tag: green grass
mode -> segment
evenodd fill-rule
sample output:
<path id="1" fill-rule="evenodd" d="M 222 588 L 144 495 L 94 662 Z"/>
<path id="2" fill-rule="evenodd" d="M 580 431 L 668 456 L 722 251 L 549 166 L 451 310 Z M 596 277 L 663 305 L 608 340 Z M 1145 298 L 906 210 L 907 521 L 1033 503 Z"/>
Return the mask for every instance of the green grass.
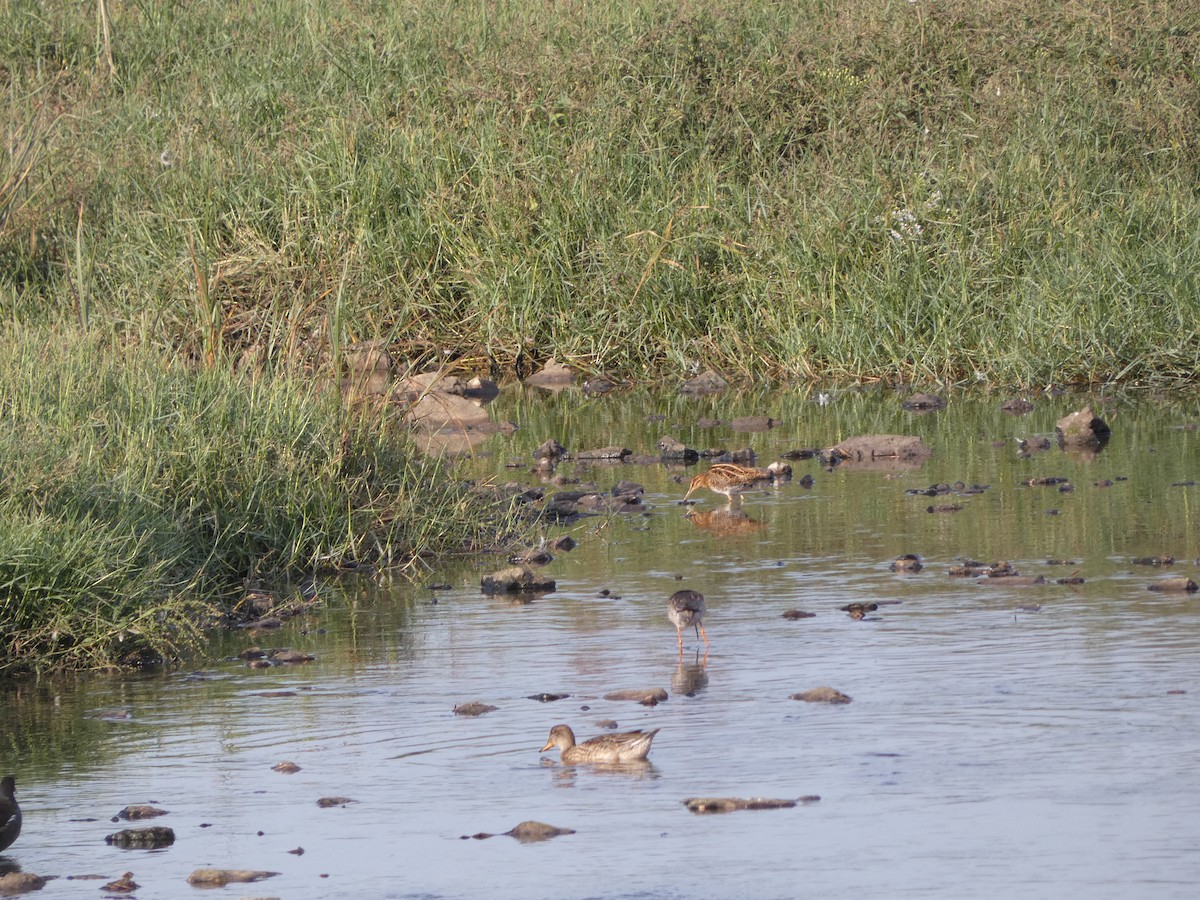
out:
<path id="1" fill-rule="evenodd" d="M 611 0 L 589 3 L 266 2 L 239 7 L 218 4 L 110 3 L 112 71 L 92 2 L 45 4 L 13 0 L 0 46 L 11 126 L 47 135 L 0 236 L 0 315 L 20 322 L 94 319 L 186 354 L 248 351 L 270 364 L 315 363 L 332 297 L 344 296 L 345 338 L 383 338 L 417 362 L 444 351 L 463 368 L 519 373 L 551 357 L 639 378 L 713 365 L 731 374 L 851 380 L 979 380 L 1006 385 L 1192 377 L 1196 369 L 1200 133 L 1196 131 L 1200 13 L 1160 0 L 1091 5 L 989 0 L 822 2 Z M 199 302 L 191 245 L 208 274 L 209 303 Z"/>
<path id="2" fill-rule="evenodd" d="M 422 557 L 495 547 L 509 539 L 510 518 L 505 508 L 452 482 L 441 465 L 414 455 L 405 431 L 383 412 L 344 407 L 336 391 L 287 379 L 238 376 L 218 367 L 200 369 L 164 359 L 157 353 L 42 330 L 2 336 L 9 353 L 0 364 L 0 397 L 4 423 L 0 451 L 6 462 L 0 478 L 0 672 L 69 665 L 94 667 L 177 656 L 196 645 L 204 627 L 231 611 L 247 586 L 273 586 L 289 577 L 329 573 L 347 561 L 373 561 L 400 568 L 417 565 Z"/>

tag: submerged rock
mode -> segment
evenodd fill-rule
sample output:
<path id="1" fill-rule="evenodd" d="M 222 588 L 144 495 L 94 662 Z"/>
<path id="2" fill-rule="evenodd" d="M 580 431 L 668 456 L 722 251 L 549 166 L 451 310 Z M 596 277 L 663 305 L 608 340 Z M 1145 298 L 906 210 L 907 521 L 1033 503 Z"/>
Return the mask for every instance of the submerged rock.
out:
<path id="1" fill-rule="evenodd" d="M 726 797 L 709 797 L 684 799 L 683 803 L 692 813 L 725 813 L 740 810 L 757 810 L 791 808 L 802 804 L 806 805 L 820 800 L 820 796 L 810 795 L 795 799 L 746 798 Z"/>
<path id="2" fill-rule="evenodd" d="M 739 432 L 757 432 L 766 431 L 780 424 L 779 420 L 774 419 L 770 417 L 761 415 L 749 416 L 737 417 L 732 420 L 730 424 L 732 430 Z"/>
<path id="3" fill-rule="evenodd" d="M 656 444 L 656 448 L 660 451 L 662 461 L 669 463 L 692 463 L 698 461 L 700 457 L 699 452 L 687 446 L 672 436 L 664 436 Z"/>
<path id="4" fill-rule="evenodd" d="M 316 802 L 319 808 L 323 809 L 337 807 L 344 807 L 349 804 L 356 803 L 355 799 L 339 796 L 320 797 Z"/>
<path id="5" fill-rule="evenodd" d="M 920 571 L 923 567 L 923 562 L 919 555 L 910 553 L 899 556 L 889 566 L 890 571 L 899 572 L 915 573 Z"/>
<path id="6" fill-rule="evenodd" d="M 944 397 L 930 393 L 914 393 L 902 401 L 901 407 L 910 411 L 925 412 L 943 409 L 948 404 Z"/>
<path id="7" fill-rule="evenodd" d="M 105 842 L 110 845 L 130 849 L 154 849 L 169 846 L 175 842 L 175 834 L 171 828 L 162 826 L 154 826 L 146 828 L 126 829 L 105 837 Z"/>
<path id="8" fill-rule="evenodd" d="M 918 436 L 889 434 L 853 436 L 822 453 L 822 458 L 828 465 L 849 464 L 865 468 L 880 468 L 913 467 L 926 461 L 932 454 L 930 448 Z"/>
<path id="9" fill-rule="evenodd" d="M 528 565 L 514 565 L 481 578 L 481 590 L 487 594 L 522 592 L 553 592 L 556 588 L 556 580 L 534 572 Z"/>
<path id="10" fill-rule="evenodd" d="M 206 868 L 195 870 L 187 879 L 188 883 L 194 886 L 207 886 L 218 887 L 233 883 L 249 883 L 261 881 L 281 874 L 273 871 L 255 870 L 241 870 Z"/>
<path id="11" fill-rule="evenodd" d="M 518 824 L 508 831 L 497 834 L 482 832 L 471 835 L 464 835 L 460 838 L 464 840 L 470 839 L 483 840 L 498 836 L 510 836 L 523 843 L 529 843 L 543 841 L 561 835 L 576 834 L 574 829 L 557 827 L 533 820 L 529 820 Z"/>
<path id="12" fill-rule="evenodd" d="M 660 688 L 652 689 L 627 689 L 610 692 L 604 695 L 604 700 L 615 701 L 631 701 L 640 703 L 644 705 L 655 705 L 668 699 L 667 690 Z"/>
<path id="13" fill-rule="evenodd" d="M 167 814 L 168 811 L 164 810 L 148 805 L 132 805 L 124 808 L 117 814 L 116 819 L 129 820 L 139 820 L 152 818 Z"/>
<path id="14" fill-rule="evenodd" d="M 815 613 L 810 612 L 798 609 L 791 609 L 782 613 L 782 618 L 790 620 L 797 620 L 815 617 Z"/>
<path id="15" fill-rule="evenodd" d="M 480 716 L 492 711 L 496 711 L 499 707 L 480 702 L 469 702 L 467 703 L 455 705 L 452 712 L 457 715 L 472 717 Z"/>
<path id="16" fill-rule="evenodd" d="M 47 884 L 47 878 L 30 873 L 20 872 L 8 872 L 0 876 L 0 896 L 13 896 L 42 889 Z"/>
<path id="17" fill-rule="evenodd" d="M 301 767 L 296 763 L 289 761 L 282 761 L 271 767 L 272 770 L 282 774 L 294 774 L 301 771 Z"/>
<path id="18" fill-rule="evenodd" d="M 1152 591 L 1163 592 L 1182 592 L 1191 593 L 1200 589 L 1196 582 L 1189 578 L 1185 577 L 1179 577 L 1175 578 L 1169 578 L 1149 585 L 1148 589 Z"/>
<path id="19" fill-rule="evenodd" d="M 835 704 L 847 704 L 853 701 L 851 697 L 829 686 L 823 686 L 790 695 L 789 699 L 805 702 Z"/>

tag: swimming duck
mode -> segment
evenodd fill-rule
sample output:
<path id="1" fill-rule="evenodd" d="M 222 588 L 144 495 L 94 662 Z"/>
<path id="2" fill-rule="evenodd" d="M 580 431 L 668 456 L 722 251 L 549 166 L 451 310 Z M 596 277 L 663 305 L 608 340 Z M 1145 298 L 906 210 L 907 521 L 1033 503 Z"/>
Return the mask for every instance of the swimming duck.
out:
<path id="1" fill-rule="evenodd" d="M 568 725 L 558 724 L 551 729 L 547 743 L 539 752 L 545 752 L 555 747 L 561 749 L 561 758 L 564 763 L 626 763 L 645 759 L 650 749 L 652 740 L 660 729 L 645 731 L 638 730 L 622 733 L 602 734 L 577 745 L 574 733 Z"/>
<path id="2" fill-rule="evenodd" d="M 21 811 L 14 794 L 15 788 L 15 779 L 11 775 L 0 778 L 0 851 L 5 850 L 15 842 L 21 831 L 22 818 Z"/>

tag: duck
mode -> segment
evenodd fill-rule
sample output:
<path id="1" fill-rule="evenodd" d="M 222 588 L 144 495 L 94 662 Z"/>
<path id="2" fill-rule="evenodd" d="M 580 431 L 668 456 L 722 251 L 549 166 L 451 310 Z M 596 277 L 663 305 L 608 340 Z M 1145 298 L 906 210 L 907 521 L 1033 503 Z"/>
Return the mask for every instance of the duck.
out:
<path id="1" fill-rule="evenodd" d="M 10 775 L 0 779 L 0 851 L 4 851 L 15 842 L 21 831 L 22 819 L 21 811 L 15 797 L 15 778 Z"/>
<path id="2" fill-rule="evenodd" d="M 694 627 L 697 637 L 702 637 L 707 651 L 709 644 L 702 622 L 706 607 L 704 595 L 694 590 L 683 589 L 675 592 L 668 600 L 667 611 L 669 620 L 676 626 L 680 654 L 682 657 L 683 647 L 682 629 L 690 626 Z"/>
<path id="3" fill-rule="evenodd" d="M 547 742 L 540 752 L 545 752 L 555 747 L 561 749 L 561 758 L 564 763 L 625 763 L 644 760 L 649 752 L 653 738 L 659 732 L 657 728 L 646 731 L 638 730 L 622 733 L 602 734 L 577 744 L 573 730 L 567 724 L 559 724 L 552 727 Z"/>
<path id="4" fill-rule="evenodd" d="M 740 502 L 741 494 L 773 480 L 773 474 L 765 469 L 733 463 L 719 463 L 712 466 L 706 471 L 698 474 L 692 478 L 684 498 L 685 503 L 694 491 L 701 488 L 706 488 L 716 493 L 726 496 L 730 503 Z"/>

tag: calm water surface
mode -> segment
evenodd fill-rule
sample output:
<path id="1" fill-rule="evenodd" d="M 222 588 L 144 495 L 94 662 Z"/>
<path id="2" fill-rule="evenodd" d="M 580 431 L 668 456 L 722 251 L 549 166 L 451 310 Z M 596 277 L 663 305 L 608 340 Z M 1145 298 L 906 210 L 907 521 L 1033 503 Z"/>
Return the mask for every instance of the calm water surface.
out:
<path id="1" fill-rule="evenodd" d="M 168 674 L 25 684 L 0 691 L 2 769 L 17 773 L 26 830 L 0 863 L 59 878 L 41 896 L 96 897 L 99 882 L 65 877 L 133 871 L 145 897 L 193 896 L 186 876 L 206 865 L 279 871 L 263 884 L 228 887 L 221 896 L 388 897 L 1193 897 L 1200 883 L 1200 782 L 1195 769 L 1200 740 L 1200 599 L 1146 589 L 1168 575 L 1199 578 L 1193 510 L 1200 472 L 1194 400 L 1120 396 L 1102 410 L 1115 435 L 1100 455 L 1017 454 L 1014 439 L 1052 432 L 1054 421 L 1092 397 L 1043 400 L 1022 419 L 999 412 L 997 397 L 959 399 L 934 416 L 903 413 L 894 394 L 844 394 L 821 406 L 805 394 L 748 395 L 696 402 L 641 394 L 597 400 L 506 393 L 492 412 L 521 426 L 515 435 L 490 437 L 462 467 L 466 476 L 532 483 L 529 452 L 549 436 L 576 450 L 619 444 L 646 453 L 666 433 L 697 447 L 753 447 L 762 465 L 787 449 L 828 445 L 857 432 L 919 433 L 935 451 L 931 461 L 910 471 L 823 471 L 814 461 L 794 464 L 816 480 L 747 496 L 743 517 L 683 517 L 681 479 L 695 472 L 654 466 L 593 467 L 576 474 L 604 491 L 623 477 L 646 486 L 644 513 L 598 516 L 546 531 L 572 533 L 581 545 L 546 568 L 559 588 L 526 604 L 480 594 L 478 579 L 501 559 L 433 571 L 420 585 L 359 580 L 324 586 L 329 607 L 266 637 L 230 636 L 213 653 L 230 656 L 251 643 L 307 649 L 318 657 L 309 665 L 252 670 L 233 660 Z M 603 719 L 661 730 L 646 768 L 627 772 L 568 767 L 537 751 L 558 721 L 590 737 Z M 163 851 L 117 850 L 103 837 L 130 824 L 109 821 L 125 805 L 149 802 L 166 809 L 177 843 Z M 681 662 L 664 599 L 685 585 L 707 595 L 710 654 L 689 635 Z M 1083 585 L 1004 586 L 946 575 L 960 557 L 1009 561 L 1027 575 L 1085 577 Z M 821 800 L 791 809 L 694 816 L 681 803 L 690 796 L 804 797 Z M 541 844 L 460 836 L 505 830 L 531 818 L 577 831 Z M 756 414 L 776 416 L 781 426 L 755 435 L 692 426 L 698 417 Z M 602 699 L 612 689 L 665 687 L 671 699 L 653 708 Z M 789 694 L 827 684 L 854 697 L 845 707 L 794 702 Z M 980 494 L 925 497 L 905 492 L 954 480 L 991 486 Z M 893 575 L 888 562 L 909 551 L 925 557 L 920 574 Z M 454 716 L 453 705 L 478 699 L 500 708 L 478 719 Z M 838 607 L 867 599 L 881 607 L 859 622 Z M 1170 570 L 1132 564 L 1135 556 L 1177 556 Z M 1045 475 L 1069 479 L 1073 492 L 1024 484 Z M 707 493 L 693 510 L 719 511 L 724 499 Z M 332 795 L 356 802 L 321 810 L 315 801 Z M 571 695 L 551 704 L 527 698 L 544 691 Z M 302 766 L 293 776 L 270 770 L 283 759 Z M 952 502 L 962 511 L 929 514 L 930 504 Z M 794 607 L 816 615 L 796 622 L 780 616 Z"/>

